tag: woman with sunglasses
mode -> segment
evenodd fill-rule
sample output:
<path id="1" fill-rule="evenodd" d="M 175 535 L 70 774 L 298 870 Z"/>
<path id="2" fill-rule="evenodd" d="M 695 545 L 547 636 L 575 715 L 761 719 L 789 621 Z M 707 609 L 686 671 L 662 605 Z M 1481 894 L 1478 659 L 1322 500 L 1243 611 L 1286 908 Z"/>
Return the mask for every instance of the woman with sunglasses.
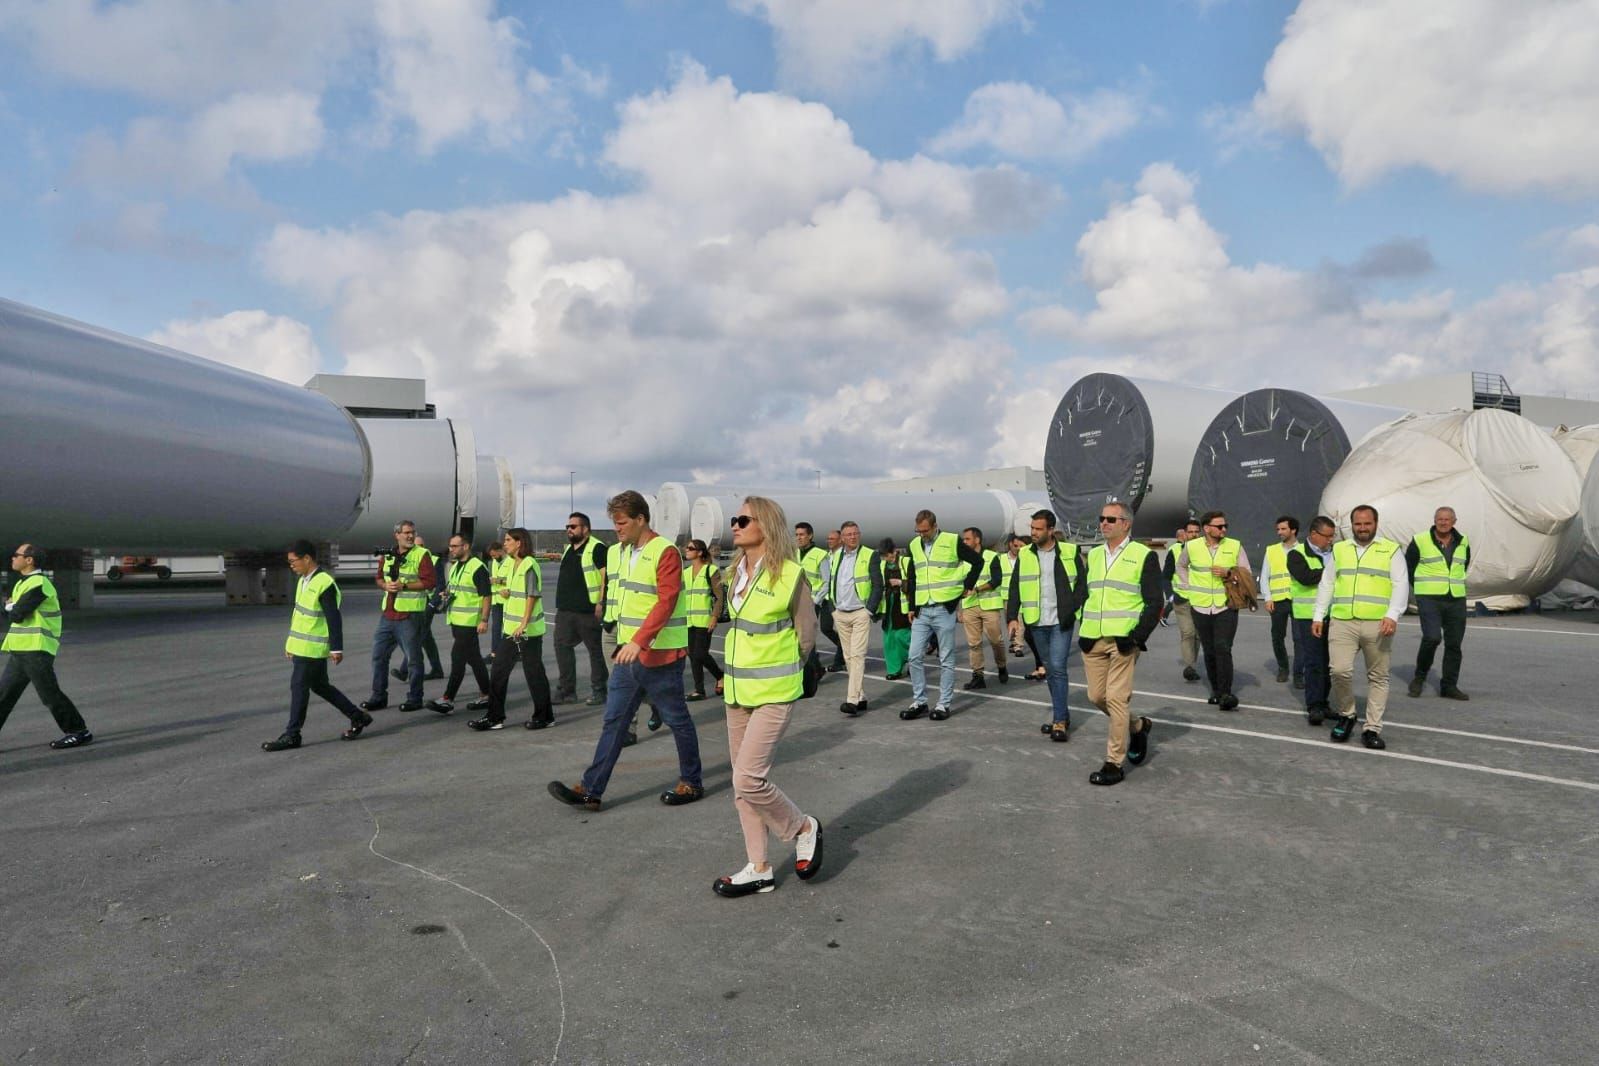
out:
<path id="1" fill-rule="evenodd" d="M 683 575 L 683 591 L 687 599 L 688 649 L 694 684 L 693 690 L 685 699 L 692 702 L 706 699 L 704 675 L 707 669 L 715 680 L 715 692 L 720 695 L 723 691 L 723 671 L 710 653 L 711 640 L 723 607 L 725 589 L 716 567 L 712 565 L 707 545 L 702 540 L 692 539 L 683 550 L 687 566 Z M 659 717 L 652 714 L 650 724 L 652 729 L 658 728 Z"/>
<path id="2" fill-rule="evenodd" d="M 712 891 L 729 898 L 772 891 L 776 886 L 775 873 L 768 859 L 768 830 L 796 843 L 795 873 L 802 881 L 814 877 L 823 864 L 822 829 L 816 818 L 806 815 L 768 779 L 777 743 L 787 729 L 794 704 L 802 696 L 804 664 L 815 646 L 817 622 L 808 582 L 798 561 L 790 524 L 780 505 L 769 499 L 751 495 L 731 522 L 735 555 L 728 577 L 729 627 L 724 647 L 726 711 L 735 805 L 743 832 L 748 862 L 738 873 L 715 880 Z"/>

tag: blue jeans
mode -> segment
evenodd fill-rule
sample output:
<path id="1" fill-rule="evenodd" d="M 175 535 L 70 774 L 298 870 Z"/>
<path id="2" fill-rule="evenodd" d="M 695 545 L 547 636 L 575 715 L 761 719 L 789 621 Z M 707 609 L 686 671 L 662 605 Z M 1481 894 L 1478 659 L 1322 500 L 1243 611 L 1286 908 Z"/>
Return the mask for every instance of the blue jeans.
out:
<path id="1" fill-rule="evenodd" d="M 1074 642 L 1072 630 L 1063 630 L 1057 625 L 1039 625 L 1028 628 L 1046 669 L 1046 681 L 1050 693 L 1052 710 L 1052 722 L 1069 723 L 1069 700 L 1068 659 Z"/>
<path id="2" fill-rule="evenodd" d="M 1326 630 L 1321 638 L 1314 637 L 1311 632 L 1312 620 L 1296 618 L 1292 622 L 1303 673 L 1305 702 L 1306 708 L 1320 707 L 1324 713 L 1329 711 L 1329 654 Z"/>
<path id="3" fill-rule="evenodd" d="M 401 621 L 380 617 L 374 637 L 372 657 L 373 669 L 372 699 L 379 701 L 386 700 L 388 695 L 389 663 L 393 652 L 397 646 L 403 650 L 408 664 L 408 701 L 419 701 L 423 700 L 423 655 L 421 649 L 420 612 L 406 615 Z"/>
<path id="4" fill-rule="evenodd" d="M 926 690 L 924 657 L 929 637 L 937 634 L 940 668 L 940 697 L 937 705 L 949 708 L 954 700 L 957 619 L 955 613 L 940 605 L 934 604 L 919 609 L 912 623 L 908 664 L 914 704 L 926 703 Z"/>
<path id="5" fill-rule="evenodd" d="M 637 662 L 613 666 L 609 677 L 606 706 L 601 733 L 593 762 L 583 776 L 582 786 L 586 794 L 596 797 L 602 795 L 621 753 L 624 737 L 642 701 L 647 699 L 671 731 L 677 748 L 680 779 L 695 787 L 702 787 L 701 763 L 696 730 L 686 706 L 683 679 L 685 658 L 659 667 L 645 667 Z"/>

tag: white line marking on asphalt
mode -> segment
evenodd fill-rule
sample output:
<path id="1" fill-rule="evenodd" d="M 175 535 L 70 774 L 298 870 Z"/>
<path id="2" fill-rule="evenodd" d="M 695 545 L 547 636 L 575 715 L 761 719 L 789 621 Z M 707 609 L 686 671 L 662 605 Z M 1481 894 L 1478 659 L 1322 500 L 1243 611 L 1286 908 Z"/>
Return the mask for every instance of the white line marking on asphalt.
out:
<path id="1" fill-rule="evenodd" d="M 377 817 L 363 798 L 358 796 L 363 807 L 374 822 L 375 831 L 369 842 L 369 851 L 377 857 L 395 865 L 414 871 L 428 878 L 451 886 L 487 902 L 522 925 L 543 945 L 551 960 L 557 984 L 560 1013 L 558 1031 L 554 1049 L 550 1062 L 552 1066 L 557 1061 L 562 1043 L 566 1021 L 566 1009 L 564 995 L 564 984 L 556 954 L 546 939 L 526 920 L 491 897 L 470 887 L 421 867 L 396 859 L 377 850 L 374 845 L 381 832 L 381 826 Z"/>

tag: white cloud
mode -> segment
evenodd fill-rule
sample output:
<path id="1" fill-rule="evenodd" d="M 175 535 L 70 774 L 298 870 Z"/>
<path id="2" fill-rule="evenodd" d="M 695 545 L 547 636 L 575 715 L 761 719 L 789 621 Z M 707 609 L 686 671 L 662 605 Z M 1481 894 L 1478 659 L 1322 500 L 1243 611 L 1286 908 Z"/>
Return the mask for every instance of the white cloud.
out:
<path id="1" fill-rule="evenodd" d="M 769 93 L 744 93 L 689 66 L 674 87 L 623 106 L 607 159 L 637 186 L 610 198 L 575 192 L 554 200 L 375 219 L 357 227 L 323 230 L 281 225 L 259 254 L 266 275 L 331 309 L 331 328 L 351 372 L 425 375 L 441 408 L 472 419 L 482 445 L 509 455 L 522 478 L 560 480 L 574 467 L 609 488 L 714 466 L 729 476 L 774 476 L 808 463 L 840 477 L 983 463 L 993 443 L 992 423 L 1009 348 L 992 334 L 1010 303 L 989 257 L 960 248 L 936 220 L 954 216 L 973 228 L 984 226 L 981 184 L 996 174 L 927 160 L 874 160 L 829 109 Z M 1014 196 L 1054 203 L 1053 190 L 1023 182 Z M 703 157 L 703 183 L 694 183 L 694 151 Z M 846 426 L 863 445 L 839 447 Z"/>
<path id="2" fill-rule="evenodd" d="M 419 150 L 431 154 L 441 143 L 479 130 L 494 144 L 517 139 L 527 100 L 523 92 L 524 75 L 518 56 L 520 46 L 515 19 L 492 17 L 495 0 L 376 0 L 375 13 L 381 83 L 377 95 L 385 119 L 414 124 Z M 542 89 L 548 82 L 540 74 L 533 83 Z"/>
<path id="3" fill-rule="evenodd" d="M 961 119 L 932 139 L 931 150 L 941 153 L 958 153 L 985 147 L 1013 157 L 1033 159 L 1080 159 L 1102 144 L 1133 129 L 1144 117 L 1148 107 L 1135 93 L 1106 89 L 1061 100 L 1029 84 L 1000 81 L 983 86 L 969 94 Z"/>
<path id="4" fill-rule="evenodd" d="M 149 340 L 184 352 L 298 385 L 317 373 L 321 365 L 321 355 L 308 327 L 292 319 L 270 314 L 262 310 L 239 310 L 217 317 L 172 321 L 149 336 Z"/>
<path id="5" fill-rule="evenodd" d="M 1346 182 L 1361 186 L 1395 169 L 1421 166 L 1481 190 L 1599 189 L 1599 80 L 1599 0 L 1358 0 L 1302 0 L 1266 69 L 1253 109 L 1265 123 L 1303 132 Z"/>
<path id="6" fill-rule="evenodd" d="M 235 174 L 238 163 L 281 162 L 309 157 L 319 149 L 325 135 L 315 95 L 290 92 L 274 95 L 238 94 L 216 103 L 184 121 L 151 117 L 135 119 L 120 140 L 100 131 L 89 135 L 82 144 L 77 166 L 79 177 L 91 183 L 114 187 L 134 185 L 171 185 L 186 192 L 214 187 Z"/>
<path id="7" fill-rule="evenodd" d="M 1035 0 L 870 0 L 728 0 L 734 9 L 758 15 L 774 27 L 780 65 L 785 83 L 832 90 L 844 89 L 861 78 L 879 74 L 881 63 L 897 54 L 926 48 L 939 62 L 955 59 L 974 49 L 988 34 L 1001 25 L 1022 21 Z"/>
<path id="8" fill-rule="evenodd" d="M 1382 299 L 1363 286 L 1359 268 L 1309 274 L 1272 263 L 1236 264 L 1228 255 L 1223 237 L 1202 217 L 1192 180 L 1168 163 L 1147 167 L 1132 198 L 1112 204 L 1104 217 L 1089 226 L 1077 245 L 1081 276 L 1092 292 L 1092 306 L 1085 310 L 1053 305 L 1031 309 L 1020 320 L 1037 334 L 1072 341 L 1080 352 L 1051 371 L 1054 380 L 1072 380 L 1088 367 L 1243 388 L 1262 382 L 1327 390 L 1431 372 L 1465 369 L 1503 371 L 1517 388 L 1592 391 L 1599 387 L 1599 267 L 1567 272 L 1539 284 L 1507 284 L 1482 301 L 1462 306 L 1450 291 L 1422 291 L 1401 299 Z"/>

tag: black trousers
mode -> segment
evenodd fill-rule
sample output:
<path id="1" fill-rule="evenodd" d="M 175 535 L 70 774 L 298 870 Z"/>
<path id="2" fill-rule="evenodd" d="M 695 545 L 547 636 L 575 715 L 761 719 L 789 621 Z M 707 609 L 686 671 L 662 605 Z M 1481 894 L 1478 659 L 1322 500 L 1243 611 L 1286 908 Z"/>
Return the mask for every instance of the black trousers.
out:
<path id="1" fill-rule="evenodd" d="M 822 635 L 835 644 L 836 648 L 832 663 L 833 667 L 842 667 L 844 663 L 841 641 L 836 630 L 833 619 L 833 605 L 829 602 L 825 602 L 817 606 L 818 625 Z"/>
<path id="2" fill-rule="evenodd" d="M 444 700 L 453 700 L 463 682 L 466 670 L 470 667 L 480 692 L 487 693 L 490 689 L 490 679 L 488 670 L 482 656 L 476 627 L 451 625 L 452 640 L 451 655 L 451 666 L 444 695 Z"/>
<path id="3" fill-rule="evenodd" d="M 1232 649 L 1237 630 L 1238 612 L 1233 609 L 1225 609 L 1219 613 L 1212 615 L 1193 610 L 1192 617 L 1202 646 L 1206 669 L 1212 692 L 1218 696 L 1232 693 L 1234 671 Z"/>
<path id="4" fill-rule="evenodd" d="M 711 630 L 691 626 L 688 630 L 688 651 L 694 684 L 693 692 L 697 694 L 705 694 L 704 672 L 708 670 L 716 681 L 721 681 L 725 673 L 711 654 Z"/>
<path id="5" fill-rule="evenodd" d="M 506 717 L 505 704 L 511 675 L 520 660 L 534 704 L 533 719 L 548 722 L 554 721 L 553 704 L 547 675 L 542 659 L 542 636 L 513 639 L 507 636 L 494 656 L 490 676 L 490 705 L 488 716 L 493 721 L 504 721 Z"/>
<path id="6" fill-rule="evenodd" d="M 63 733 L 83 732 L 88 728 L 73 702 L 60 690 L 55 676 L 54 663 L 55 657 L 47 651 L 10 652 L 4 670 L 0 675 L 0 727 L 2 727 L 24 691 L 31 684 Z"/>
<path id="7" fill-rule="evenodd" d="M 1301 642 L 1298 630 L 1292 627 L 1292 599 L 1274 600 L 1274 609 L 1271 613 L 1271 641 L 1274 656 L 1279 670 L 1291 670 L 1293 679 L 1302 679 L 1304 668 L 1301 658 Z M 1293 644 L 1292 663 L 1288 651 L 1288 641 L 1290 633 Z"/>
<path id="8" fill-rule="evenodd" d="M 1462 645 L 1467 623 L 1467 602 L 1464 597 L 1430 596 L 1417 596 L 1422 635 L 1416 662 L 1415 675 L 1416 679 L 1424 679 L 1431 668 L 1439 644 L 1443 643 L 1444 649 L 1440 678 L 1441 688 L 1445 690 L 1457 687 L 1463 658 Z"/>
<path id="9" fill-rule="evenodd" d="M 576 660 L 575 649 L 581 644 L 588 652 L 590 688 L 593 696 L 603 699 L 607 693 L 608 667 L 601 640 L 602 624 L 591 610 L 584 612 L 560 610 L 555 615 L 554 647 L 558 676 L 555 692 L 562 698 L 574 698 L 576 694 Z"/>
<path id="10" fill-rule="evenodd" d="M 331 682 L 328 675 L 328 659 L 295 656 L 292 660 L 290 691 L 290 715 L 286 733 L 290 735 L 299 735 L 306 720 L 310 695 L 314 694 L 327 702 L 352 722 L 363 712 Z"/>

